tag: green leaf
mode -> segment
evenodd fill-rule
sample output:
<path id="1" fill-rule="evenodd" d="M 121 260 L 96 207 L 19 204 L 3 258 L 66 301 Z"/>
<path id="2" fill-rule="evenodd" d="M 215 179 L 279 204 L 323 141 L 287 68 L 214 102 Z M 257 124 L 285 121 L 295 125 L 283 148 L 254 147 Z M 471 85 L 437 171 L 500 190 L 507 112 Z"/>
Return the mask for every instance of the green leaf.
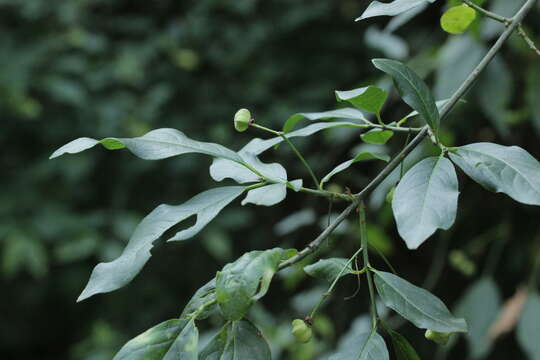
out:
<path id="1" fill-rule="evenodd" d="M 112 360 L 174 360 L 178 359 L 187 360 L 197 360 L 198 356 L 198 331 L 193 319 L 172 319 L 164 322 L 148 330 L 126 343 Z"/>
<path id="2" fill-rule="evenodd" d="M 60 156 L 66 153 L 74 154 L 88 149 L 98 144 L 102 144 L 105 147 L 110 150 L 120 149 L 126 147 L 134 154 L 139 157 L 146 160 L 156 160 L 189 153 L 199 153 L 209 155 L 214 157 L 223 158 L 238 162 L 243 161 L 238 154 L 218 144 L 196 141 L 189 138 L 183 133 L 175 129 L 165 128 L 151 131 L 143 136 L 134 138 L 107 138 L 99 141 L 95 139 L 87 138 L 79 138 L 63 146 L 54 152 L 50 157 L 52 159 Z"/>
<path id="3" fill-rule="evenodd" d="M 210 168 L 210 174 L 213 179 L 220 182 L 226 178 L 230 178 L 241 184 L 253 182 L 260 182 L 261 178 L 259 175 L 240 163 L 221 158 L 215 158 Z M 264 163 L 254 154 L 246 152 L 240 152 L 239 154 L 242 159 L 242 163 L 246 164 L 250 166 L 265 177 L 274 181 L 285 183 L 287 182 L 287 173 L 284 167 L 277 163 Z"/>
<path id="4" fill-rule="evenodd" d="M 337 166 L 326 175 L 323 178 L 320 183 L 321 187 L 331 179 L 335 175 L 347 169 L 355 163 L 362 161 L 373 159 L 378 159 L 387 162 L 390 160 L 390 157 L 386 154 L 371 152 L 363 152 L 359 154 L 353 159 L 349 160 L 342 163 Z"/>
<path id="5" fill-rule="evenodd" d="M 373 330 L 373 331 L 361 334 L 356 338 L 354 343 L 351 343 L 349 347 L 331 356 L 328 360 L 389 360 L 389 354 L 385 342 L 381 336 Z"/>
<path id="6" fill-rule="evenodd" d="M 280 262 L 289 255 L 285 250 L 278 248 L 268 250 L 248 252 L 232 263 L 225 265 L 223 269 L 216 274 L 216 299 L 222 314 L 227 320 L 239 320 L 246 314 L 253 302 L 259 299 L 265 295 L 268 289 L 273 276 L 277 270 Z"/>
<path id="7" fill-rule="evenodd" d="M 531 205 L 540 205 L 540 163 L 525 150 L 516 146 L 506 146 L 490 143 L 476 143 L 460 147 L 450 153 L 450 158 L 470 177 L 489 191 L 506 194 L 518 202 Z"/>
<path id="8" fill-rule="evenodd" d="M 188 303 L 185 307 L 180 317 L 180 318 L 184 318 L 191 317 L 195 311 L 199 311 L 196 317 L 196 320 L 201 320 L 206 318 L 215 310 L 216 306 L 215 302 L 211 305 L 207 305 L 212 303 L 216 299 L 215 290 L 216 282 L 214 278 L 197 290 Z"/>
<path id="9" fill-rule="evenodd" d="M 291 116 L 285 123 L 283 127 L 283 132 L 288 133 L 293 130 L 297 123 L 303 119 L 307 119 L 311 121 L 322 120 L 328 120 L 336 118 L 359 120 L 367 123 L 367 120 L 362 112 L 356 109 L 352 108 L 343 108 L 339 109 L 322 112 L 304 113 L 298 113 Z"/>
<path id="10" fill-rule="evenodd" d="M 418 287 L 391 273 L 379 271 L 375 271 L 375 282 L 377 290 L 384 304 L 411 322 L 419 328 L 425 329 L 429 329 L 440 332 L 467 332 L 467 325 L 464 319 L 454 317 L 441 300 L 426 290 Z"/>
<path id="11" fill-rule="evenodd" d="M 377 1 L 372 1 L 362 15 L 355 20 L 357 21 L 372 17 L 381 16 L 393 16 L 398 15 L 414 8 L 421 5 L 428 3 L 432 3 L 437 0 L 395 0 L 389 3 L 385 3 Z"/>
<path id="12" fill-rule="evenodd" d="M 450 161 L 443 157 L 431 157 L 421 161 L 408 171 L 399 183 L 393 195 L 392 208 L 400 236 L 404 239 L 409 249 L 416 249 L 438 229 L 448 230 L 455 221 L 459 193 L 457 176 L 454 167 Z"/>
<path id="13" fill-rule="evenodd" d="M 261 206 L 272 206 L 278 204 L 286 198 L 287 186 L 284 184 L 272 184 L 250 190 L 246 196 L 246 197 L 242 202 L 242 206 L 250 203 Z"/>
<path id="14" fill-rule="evenodd" d="M 520 345 L 525 351 L 531 360 L 540 360 L 540 343 L 538 335 L 540 334 L 540 295 L 536 292 L 531 292 L 528 297 L 528 299 L 522 312 L 520 320 L 517 327 L 517 338 Z"/>
<path id="15" fill-rule="evenodd" d="M 329 258 L 327 259 L 321 259 L 315 263 L 304 267 L 304 271 L 309 275 L 313 277 L 321 279 L 331 283 L 338 277 L 342 277 L 346 275 L 355 273 L 350 264 L 348 264 L 348 259 L 342 258 Z"/>
<path id="16" fill-rule="evenodd" d="M 389 94 L 384 90 L 374 86 L 369 86 L 347 91 L 335 91 L 336 99 L 339 101 L 347 101 L 357 108 L 370 112 L 374 114 L 379 114 Z"/>
<path id="17" fill-rule="evenodd" d="M 452 7 L 447 10 L 442 16 L 440 22 L 442 29 L 447 32 L 451 34 L 460 34 L 466 31 L 476 18 L 476 10 L 473 9 L 465 4 L 460 5 Z"/>
<path id="18" fill-rule="evenodd" d="M 490 278 L 482 278 L 470 286 L 465 292 L 463 297 L 459 302 L 455 311 L 457 315 L 466 319 L 469 329 L 468 333 L 465 336 L 469 344 L 471 358 L 476 359 L 483 358 L 488 355 L 492 347 L 492 343 L 488 335 L 489 329 L 498 316 L 501 308 L 501 296 L 494 281 Z"/>
<path id="19" fill-rule="evenodd" d="M 388 329 L 390 335 L 392 340 L 393 345 L 397 360 L 420 360 L 419 356 L 415 350 L 406 338 L 394 330 Z"/>
<path id="20" fill-rule="evenodd" d="M 122 254 L 114 261 L 98 264 L 94 269 L 88 283 L 77 301 L 81 301 L 96 294 L 113 291 L 129 283 L 140 271 L 151 256 L 150 250 L 153 246 L 153 242 L 159 238 L 163 233 L 178 223 L 192 216 L 197 215 L 197 222 L 192 226 L 179 232 L 168 241 L 185 240 L 196 235 L 205 226 L 227 205 L 240 195 L 245 189 L 241 186 L 231 186 L 209 190 L 197 195 L 181 205 L 174 206 L 168 205 L 160 205 L 144 218 L 135 230 Z"/>
<path id="21" fill-rule="evenodd" d="M 381 145 L 386 144 L 387 141 L 394 135 L 393 131 L 389 130 L 375 129 L 373 129 L 369 131 L 362 134 L 361 135 L 361 139 L 365 142 L 367 143 Z"/>
<path id="22" fill-rule="evenodd" d="M 438 133 L 440 117 L 434 98 L 429 89 L 422 79 L 408 67 L 400 62 L 395 60 L 383 59 L 373 59 L 372 61 L 375 67 L 391 76 L 398 91 L 404 102 L 418 112 L 435 133 Z"/>
<path id="23" fill-rule="evenodd" d="M 216 360 L 220 359 L 227 360 L 271 360 L 271 355 L 270 348 L 259 330 L 250 322 L 246 320 L 242 320 L 229 323 L 215 336 L 201 352 L 199 356 L 199 360 Z"/>

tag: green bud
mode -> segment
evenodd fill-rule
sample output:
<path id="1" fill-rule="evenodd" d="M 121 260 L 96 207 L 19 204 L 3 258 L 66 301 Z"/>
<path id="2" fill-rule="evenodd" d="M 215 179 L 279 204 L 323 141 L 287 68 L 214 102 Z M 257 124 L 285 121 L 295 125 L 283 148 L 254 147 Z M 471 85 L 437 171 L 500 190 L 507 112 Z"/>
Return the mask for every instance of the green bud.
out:
<path id="1" fill-rule="evenodd" d="M 307 325 L 305 321 L 300 319 L 296 319 L 292 321 L 292 333 L 294 336 L 297 342 L 304 343 L 306 343 L 310 341 L 312 337 L 312 332 L 311 328 Z"/>
<path id="2" fill-rule="evenodd" d="M 430 330 L 426 330 L 425 334 L 425 338 L 434 342 L 440 345 L 445 345 L 447 344 L 452 333 L 443 333 Z"/>
<path id="3" fill-rule="evenodd" d="M 389 191 L 386 196 L 386 201 L 388 204 L 392 204 L 393 199 L 396 187 L 394 185 Z"/>
<path id="4" fill-rule="evenodd" d="M 239 132 L 243 132 L 247 130 L 249 127 L 252 120 L 251 114 L 249 110 L 244 108 L 237 111 L 234 117 L 234 125 L 235 129 Z"/>
<path id="5" fill-rule="evenodd" d="M 468 277 L 473 276 L 476 272 L 476 266 L 474 262 L 467 256 L 467 254 L 460 250 L 454 250 L 450 252 L 449 257 L 450 265 L 455 269 L 462 273 L 464 275 Z"/>

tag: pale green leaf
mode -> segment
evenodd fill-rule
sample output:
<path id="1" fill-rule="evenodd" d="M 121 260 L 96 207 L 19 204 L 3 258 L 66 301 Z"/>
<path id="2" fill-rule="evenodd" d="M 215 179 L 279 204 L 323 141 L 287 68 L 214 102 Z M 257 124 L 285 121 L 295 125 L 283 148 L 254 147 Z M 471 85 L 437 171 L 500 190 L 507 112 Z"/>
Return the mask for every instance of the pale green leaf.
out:
<path id="1" fill-rule="evenodd" d="M 306 119 L 311 121 L 322 120 L 329 120 L 337 118 L 340 119 L 349 119 L 358 120 L 363 122 L 367 122 L 366 118 L 362 112 L 354 108 L 343 108 L 339 109 L 321 112 L 305 113 L 298 113 L 291 116 L 285 123 L 283 127 L 283 132 L 288 133 L 293 130 L 297 123 L 303 119 Z"/>
<path id="2" fill-rule="evenodd" d="M 531 292 L 528 297 L 528 299 L 522 312 L 517 328 L 517 338 L 521 348 L 525 350 L 530 360 L 540 360 L 540 343 L 539 339 L 540 329 L 540 295 L 536 292 Z"/>
<path id="3" fill-rule="evenodd" d="M 493 279 L 489 278 L 482 278 L 470 286 L 465 292 L 463 297 L 459 302 L 455 311 L 457 315 L 466 319 L 469 330 L 465 336 L 468 342 L 470 350 L 469 353 L 472 359 L 478 359 L 485 358 L 489 353 L 492 347 L 492 342 L 488 334 L 491 326 L 498 316 L 501 308 L 501 296 Z"/>
<path id="4" fill-rule="evenodd" d="M 181 205 L 174 206 L 168 205 L 160 205 L 144 218 L 137 227 L 120 257 L 110 262 L 98 264 L 94 269 L 88 283 L 78 299 L 78 302 L 96 294 L 113 291 L 129 283 L 140 271 L 151 256 L 150 250 L 153 246 L 153 242 L 159 238 L 163 233 L 178 223 L 192 216 L 197 215 L 196 224 L 179 232 L 169 240 L 185 240 L 195 235 L 215 217 L 222 209 L 236 198 L 244 191 L 244 187 L 238 186 L 231 186 L 209 190 L 197 195 Z"/>
<path id="5" fill-rule="evenodd" d="M 367 18 L 379 16 L 393 16 L 398 15 L 414 8 L 421 5 L 428 3 L 432 3 L 437 0 L 394 0 L 393 2 L 387 3 L 382 2 L 378 1 L 372 1 L 367 8 L 360 17 L 355 20 L 357 21 L 362 20 Z"/>
<path id="6" fill-rule="evenodd" d="M 448 230 L 455 221 L 459 193 L 457 176 L 454 167 L 450 161 L 443 157 L 431 157 L 421 161 L 408 171 L 399 183 L 393 195 L 392 208 L 399 233 L 406 243 L 409 249 L 416 249 L 438 229 Z"/>
<path id="7" fill-rule="evenodd" d="M 384 90 L 374 86 L 370 86 L 347 91 L 335 91 L 336 99 L 339 101 L 347 101 L 357 108 L 376 114 L 379 114 L 389 94 Z"/>
<path id="8" fill-rule="evenodd" d="M 215 157 L 223 158 L 238 162 L 243 161 L 238 154 L 218 144 L 196 141 L 189 138 L 183 133 L 175 129 L 165 128 L 151 131 L 141 137 L 131 138 L 107 138 L 100 141 L 89 138 L 79 138 L 63 146 L 54 152 L 50 157 L 52 159 L 67 153 L 74 154 L 89 149 L 97 144 L 101 144 L 111 150 L 120 149 L 124 147 L 128 148 L 132 153 L 141 158 L 147 160 L 156 160 L 189 153 L 199 153 L 209 155 Z"/>
<path id="9" fill-rule="evenodd" d="M 342 258 L 329 258 L 327 259 L 321 259 L 315 263 L 304 267 L 304 271 L 309 275 L 316 278 L 324 280 L 331 283 L 338 277 L 342 277 L 346 275 L 355 273 L 351 266 L 348 262 L 348 259 Z"/>
<path id="10" fill-rule="evenodd" d="M 373 59 L 372 61 L 375 67 L 391 76 L 398 91 L 404 102 L 418 112 L 436 134 L 439 128 L 440 116 L 433 96 L 429 89 L 422 79 L 413 71 L 408 67 L 400 62 L 395 60 L 383 59 Z"/>
<path id="11" fill-rule="evenodd" d="M 195 325 L 194 320 L 184 319 L 172 319 L 164 322 L 148 330 L 126 343 L 112 360 L 175 360 L 179 359 L 186 360 L 198 360 L 198 330 Z"/>
<path id="12" fill-rule="evenodd" d="M 210 174 L 213 179 L 220 182 L 226 178 L 230 178 L 241 184 L 244 183 L 257 182 L 261 181 L 261 177 L 243 164 L 247 164 L 248 165 L 266 178 L 274 181 L 283 182 L 283 183 L 287 181 L 287 173 L 284 167 L 277 163 L 264 163 L 254 154 L 247 152 L 240 152 L 239 154 L 242 159 L 242 163 L 235 162 L 227 159 L 219 158 L 215 158 L 210 168 Z"/>
<path id="13" fill-rule="evenodd" d="M 226 325 L 208 344 L 201 352 L 198 360 L 271 360 L 271 353 L 268 345 L 262 334 L 252 323 L 247 320 L 241 320 L 239 321 L 234 321 Z"/>
<path id="14" fill-rule="evenodd" d="M 364 142 L 372 144 L 381 145 L 386 144 L 390 138 L 394 135 L 393 131 L 389 130 L 377 129 L 373 129 L 369 131 L 361 134 L 361 138 Z"/>
<path id="15" fill-rule="evenodd" d="M 540 163 L 525 150 L 516 146 L 506 146 L 490 143 L 476 143 L 460 147 L 450 153 L 450 158 L 470 177 L 489 191 L 506 194 L 518 202 L 531 205 L 540 205 Z"/>
<path id="16" fill-rule="evenodd" d="M 287 186 L 281 183 L 276 184 L 272 184 L 253 189 L 248 192 L 245 198 L 242 202 L 242 206 L 251 203 L 252 204 L 262 206 L 272 206 L 278 204 L 286 198 Z"/>
<path id="17" fill-rule="evenodd" d="M 228 264 L 220 271 L 216 274 L 216 299 L 222 314 L 227 320 L 238 320 L 245 316 L 253 302 L 265 295 L 268 289 L 273 276 L 277 270 L 279 263 L 288 255 L 285 250 L 278 248 L 262 251 L 252 251 L 245 254 L 234 262 Z"/>
<path id="18" fill-rule="evenodd" d="M 374 159 L 378 159 L 387 162 L 390 160 L 390 157 L 386 154 L 371 152 L 363 152 L 359 154 L 353 159 L 349 160 L 342 163 L 337 166 L 326 175 L 324 177 L 321 181 L 321 187 L 331 179 L 335 175 L 347 169 L 355 163 L 362 161 Z"/>
<path id="19" fill-rule="evenodd" d="M 389 360 L 389 354 L 383 338 L 379 334 L 374 331 L 361 334 L 356 338 L 354 343 L 349 344 L 349 347 L 344 349 L 330 357 L 329 360 Z"/>
<path id="20" fill-rule="evenodd" d="M 379 271 L 375 271 L 375 282 L 377 291 L 383 302 L 386 306 L 392 309 L 419 328 L 442 332 L 467 332 L 467 325 L 464 319 L 454 317 L 441 300 L 426 290 L 416 286 L 397 276 L 391 273 Z"/>

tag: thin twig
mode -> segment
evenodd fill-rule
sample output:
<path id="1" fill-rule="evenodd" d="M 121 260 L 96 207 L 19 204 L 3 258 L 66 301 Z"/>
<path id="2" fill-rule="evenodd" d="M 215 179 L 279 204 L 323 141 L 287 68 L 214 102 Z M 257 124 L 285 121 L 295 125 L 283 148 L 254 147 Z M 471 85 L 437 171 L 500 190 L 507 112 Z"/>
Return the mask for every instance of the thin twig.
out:
<path id="1" fill-rule="evenodd" d="M 368 238 L 367 234 L 366 213 L 366 209 L 363 201 L 360 201 L 358 209 L 359 215 L 360 234 L 361 242 L 361 247 L 363 248 L 363 252 L 364 268 L 367 268 L 366 274 L 371 307 L 372 325 L 375 330 L 378 318 L 375 293 L 372 274 L 371 268 L 369 260 Z"/>
<path id="2" fill-rule="evenodd" d="M 526 33 L 521 24 L 519 24 L 517 28 L 518 34 L 523 38 L 530 48 L 532 50 L 538 55 L 540 56 L 540 51 L 536 46 L 534 42 Z"/>
<path id="3" fill-rule="evenodd" d="M 483 8 L 469 0 L 462 0 L 465 4 L 481 13 L 482 14 L 494 20 L 502 23 L 506 25 L 507 26 L 511 23 L 511 19 L 510 19 L 487 10 Z"/>

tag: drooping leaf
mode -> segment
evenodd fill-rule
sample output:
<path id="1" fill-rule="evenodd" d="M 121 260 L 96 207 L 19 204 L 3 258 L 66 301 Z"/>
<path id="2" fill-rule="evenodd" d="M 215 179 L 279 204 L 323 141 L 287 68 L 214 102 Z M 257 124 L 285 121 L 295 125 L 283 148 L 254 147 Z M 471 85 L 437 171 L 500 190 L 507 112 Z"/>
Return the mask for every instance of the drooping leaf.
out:
<path id="1" fill-rule="evenodd" d="M 259 174 L 270 180 L 285 183 L 287 180 L 287 173 L 284 167 L 278 163 L 264 163 L 255 155 L 251 153 L 242 151 L 238 153 L 242 159 L 242 163 L 235 162 L 227 159 L 219 158 L 215 158 L 210 168 L 210 174 L 213 179 L 220 182 L 226 178 L 230 178 L 241 184 L 261 181 Z M 246 164 L 259 173 L 258 174 L 242 164 Z"/>
<path id="2" fill-rule="evenodd" d="M 197 360 L 198 356 L 198 331 L 193 319 L 172 319 L 164 322 L 148 330 L 126 343 L 112 360 L 174 360 L 178 359 L 187 360 Z"/>
<path id="3" fill-rule="evenodd" d="M 181 205 L 174 206 L 168 205 L 160 205 L 144 218 L 137 227 L 120 257 L 110 262 L 98 264 L 94 269 L 88 283 L 77 301 L 81 301 L 95 294 L 113 291 L 129 283 L 140 271 L 151 256 L 150 251 L 153 246 L 153 242 L 159 238 L 163 233 L 178 223 L 196 214 L 197 218 L 195 225 L 179 232 L 169 240 L 185 240 L 195 235 L 215 217 L 222 209 L 236 198 L 244 191 L 244 187 L 238 186 L 231 186 L 209 190 L 197 195 Z"/>
<path id="4" fill-rule="evenodd" d="M 473 9 L 465 4 L 455 6 L 448 9 L 442 16 L 440 21 L 442 29 L 447 32 L 451 34 L 460 34 L 466 31 L 475 19 L 476 17 L 476 10 Z"/>
<path id="5" fill-rule="evenodd" d="M 372 331 L 361 334 L 355 339 L 355 343 L 335 354 L 330 356 L 329 360 L 389 360 L 389 354 L 383 338 L 373 330 Z"/>
<path id="6" fill-rule="evenodd" d="M 298 113 L 291 116 L 285 123 L 283 127 L 283 132 L 288 133 L 293 130 L 296 125 L 299 121 L 303 119 L 307 119 L 311 121 L 320 120 L 328 120 L 336 118 L 339 119 L 350 119 L 359 120 L 363 122 L 367 121 L 363 113 L 355 108 L 343 108 L 339 109 L 321 112 L 305 113 Z"/>
<path id="7" fill-rule="evenodd" d="M 359 154 L 353 159 L 349 160 L 342 163 L 337 166 L 326 175 L 324 177 L 321 181 L 321 187 L 331 179 L 335 175 L 347 169 L 355 163 L 362 161 L 373 159 L 378 159 L 387 162 L 390 160 L 390 157 L 386 154 L 371 152 L 363 152 Z"/>
<path id="8" fill-rule="evenodd" d="M 216 304 L 208 305 L 216 298 L 215 291 L 216 282 L 214 278 L 197 290 L 183 310 L 180 318 L 184 318 L 191 317 L 194 313 L 198 311 L 196 318 L 196 320 L 201 320 L 206 318 L 216 309 Z"/>
<path id="9" fill-rule="evenodd" d="M 531 205 L 540 205 L 540 163 L 525 150 L 516 146 L 506 146 L 490 143 L 476 143 L 460 147 L 456 150 L 450 152 L 450 158 L 470 177 L 489 191 L 506 194 L 518 202 Z"/>
<path id="10" fill-rule="evenodd" d="M 540 360 L 540 343 L 538 335 L 540 334 L 540 295 L 536 292 L 531 292 L 528 297 L 528 299 L 522 312 L 520 320 L 517 327 L 517 339 L 521 347 L 527 354 L 531 360 Z"/>
<path id="11" fill-rule="evenodd" d="M 355 20 L 357 21 L 372 17 L 381 16 L 393 16 L 398 15 L 414 8 L 421 5 L 428 3 L 432 3 L 437 0 L 395 0 L 389 3 L 385 3 L 377 1 L 372 1 L 362 15 Z"/>
<path id="12" fill-rule="evenodd" d="M 399 183 L 393 195 L 392 207 L 399 233 L 406 243 L 409 249 L 416 249 L 430 236 L 438 229 L 448 230 L 455 221 L 459 193 L 457 176 L 454 167 L 450 161 L 443 157 L 431 157 L 421 161 L 408 171 Z"/>
<path id="13" fill-rule="evenodd" d="M 383 302 L 386 306 L 392 309 L 419 328 L 428 329 L 439 332 L 467 332 L 467 325 L 464 319 L 454 317 L 441 300 L 426 290 L 416 286 L 397 276 L 391 273 L 379 271 L 375 271 L 375 282 L 377 291 Z"/>
<path id="14" fill-rule="evenodd" d="M 389 94 L 384 90 L 374 86 L 369 86 L 367 87 L 346 91 L 335 91 L 336 99 L 339 101 L 347 101 L 357 108 L 370 112 L 374 114 L 379 114 Z"/>
<path id="15" fill-rule="evenodd" d="M 252 323 L 245 319 L 238 321 L 233 321 L 225 326 L 208 344 L 199 355 L 199 360 L 255 360 L 271 360 L 271 354 L 269 346 L 261 333 Z"/>
<path id="16" fill-rule="evenodd" d="M 342 258 L 330 258 L 326 259 L 321 259 L 315 263 L 309 265 L 304 267 L 304 271 L 309 275 L 313 277 L 321 279 L 331 283 L 338 277 L 342 277 L 346 275 L 355 273 L 350 264 L 348 264 L 348 259 Z"/>
<path id="17" fill-rule="evenodd" d="M 288 256 L 288 252 L 279 248 L 275 248 L 269 250 L 248 252 L 232 263 L 227 264 L 216 276 L 216 299 L 222 314 L 227 320 L 239 320 L 246 314 L 253 302 L 259 299 L 265 295 L 269 287 L 273 276 L 277 270 L 279 263 Z"/>
<path id="18" fill-rule="evenodd" d="M 374 59 L 372 61 L 375 67 L 391 76 L 398 91 L 404 102 L 418 112 L 436 134 L 439 128 L 440 116 L 433 96 L 429 89 L 422 79 L 413 71 L 408 67 L 400 62 L 395 60 L 383 59 Z"/>
<path id="19" fill-rule="evenodd" d="M 501 306 L 501 296 L 494 281 L 490 278 L 482 278 L 474 283 L 465 291 L 464 296 L 459 302 L 456 308 L 456 315 L 465 318 L 467 322 L 469 330 L 465 336 L 469 344 L 469 353 L 472 359 L 478 359 L 485 358 L 491 350 L 492 344 L 488 335 L 491 326 L 498 316 Z"/>
<path id="20" fill-rule="evenodd" d="M 406 338 L 397 332 L 393 330 L 389 329 L 389 333 L 391 337 L 393 345 L 397 360 L 420 360 L 419 356 L 415 350 Z"/>
<path id="21" fill-rule="evenodd" d="M 272 184 L 264 186 L 250 190 L 246 196 L 246 197 L 242 202 L 242 206 L 250 203 L 261 206 L 272 206 L 277 204 L 286 199 L 287 185 L 279 183 L 281 184 Z"/>
<path id="22" fill-rule="evenodd" d="M 387 143 L 390 138 L 394 135 L 393 131 L 389 130 L 377 129 L 373 129 L 369 131 L 361 134 L 361 138 L 364 142 L 372 144 L 382 145 Z"/>
<path id="23" fill-rule="evenodd" d="M 134 154 L 139 157 L 146 160 L 156 160 L 189 153 L 199 153 L 209 155 L 214 157 L 223 158 L 238 162 L 243 161 L 238 154 L 218 144 L 196 141 L 189 138 L 183 133 L 175 129 L 164 128 L 151 131 L 141 137 L 129 138 L 107 138 L 99 141 L 91 138 L 79 138 L 63 146 L 54 152 L 50 157 L 52 159 L 67 153 L 73 154 L 86 150 L 98 144 L 102 144 L 105 147 L 110 150 L 120 149 L 126 147 Z"/>

